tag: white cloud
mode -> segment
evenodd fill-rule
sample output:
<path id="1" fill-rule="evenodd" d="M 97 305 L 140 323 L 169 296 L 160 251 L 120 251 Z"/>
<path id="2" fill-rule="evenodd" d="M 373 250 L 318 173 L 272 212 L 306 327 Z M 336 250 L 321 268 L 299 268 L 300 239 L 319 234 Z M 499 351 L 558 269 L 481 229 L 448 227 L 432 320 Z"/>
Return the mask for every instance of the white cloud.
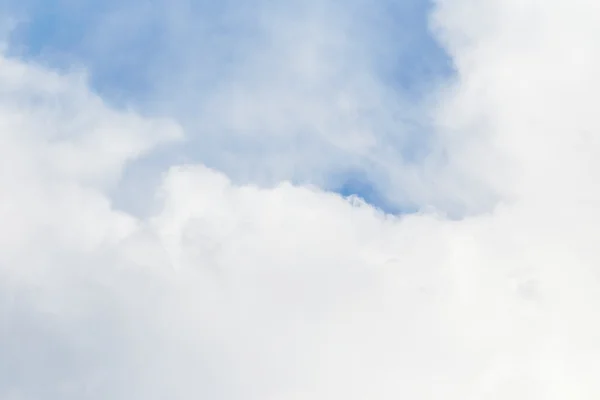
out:
<path id="1" fill-rule="evenodd" d="M 0 397 L 10 399 L 198 399 L 388 399 L 406 397 L 416 399 L 596 399 L 600 393 L 597 381 L 600 326 L 595 319 L 598 302 L 598 164 L 597 122 L 592 107 L 597 88 L 597 51 L 593 40 L 595 3 L 578 1 L 566 8 L 554 3 L 484 1 L 485 8 L 467 1 L 439 1 L 435 25 L 457 64 L 458 78 L 440 97 L 435 113 L 438 130 L 437 152 L 418 174 L 439 185 L 441 199 L 463 197 L 473 215 L 454 221 L 432 212 L 395 218 L 317 189 L 282 183 L 272 189 L 235 185 L 224 175 L 199 165 L 177 166 L 166 171 L 157 198 L 160 208 L 151 218 L 138 218 L 112 207 L 110 195 L 128 162 L 181 135 L 175 124 L 112 110 L 88 90 L 81 73 L 59 74 L 6 57 L 0 58 L 0 341 Z M 494 189 L 495 208 L 479 212 L 487 194 L 478 184 Z M 446 171 L 437 169 L 446 154 Z M 263 114 L 252 112 L 249 125 Z"/>

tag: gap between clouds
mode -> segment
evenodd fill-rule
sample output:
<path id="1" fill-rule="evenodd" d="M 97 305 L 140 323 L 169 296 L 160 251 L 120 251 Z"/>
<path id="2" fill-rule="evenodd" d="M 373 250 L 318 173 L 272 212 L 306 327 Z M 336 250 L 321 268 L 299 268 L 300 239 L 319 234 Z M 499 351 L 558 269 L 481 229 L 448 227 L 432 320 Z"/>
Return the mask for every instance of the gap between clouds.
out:
<path id="1" fill-rule="evenodd" d="M 383 1 L 374 3 L 357 0 L 341 3 L 337 1 L 307 2 L 269 2 L 254 0 L 242 7 L 239 2 L 176 1 L 147 3 L 137 1 L 107 2 L 101 7 L 83 2 L 78 7 L 59 1 L 52 3 L 53 13 L 33 1 L 11 6 L 24 17 L 11 36 L 11 53 L 52 66 L 82 64 L 90 68 L 90 81 L 104 97 L 131 105 L 151 115 L 163 115 L 176 120 L 186 129 L 186 144 L 154 155 L 133 172 L 178 163 L 181 158 L 202 163 L 225 172 L 238 184 L 249 183 L 269 187 L 285 180 L 335 190 L 346 184 L 340 177 L 364 178 L 381 201 L 378 205 L 390 209 L 413 209 L 426 200 L 440 208 L 449 205 L 438 198 L 434 187 L 416 183 L 409 176 L 420 172 L 415 167 L 430 150 L 433 129 L 421 103 L 427 102 L 426 96 L 447 69 L 448 60 L 425 30 L 426 3 L 415 0 L 405 2 Z M 459 214 L 464 199 L 454 198 L 457 205 L 447 211 Z M 390 177 L 390 169 L 410 171 L 400 176 Z"/>

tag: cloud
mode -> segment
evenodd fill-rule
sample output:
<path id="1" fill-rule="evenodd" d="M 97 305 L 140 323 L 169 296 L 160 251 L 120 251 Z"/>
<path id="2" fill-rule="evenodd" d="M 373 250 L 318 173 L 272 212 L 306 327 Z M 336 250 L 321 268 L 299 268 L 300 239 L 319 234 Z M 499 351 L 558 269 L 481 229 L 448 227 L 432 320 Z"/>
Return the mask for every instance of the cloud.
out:
<path id="1" fill-rule="evenodd" d="M 233 176 L 198 163 L 174 165 L 162 171 L 160 186 L 152 192 L 152 212 L 145 217 L 115 207 L 116 192 L 122 190 L 128 165 L 182 138 L 182 129 L 174 120 L 147 117 L 113 107 L 90 90 L 85 72 L 59 72 L 5 54 L 0 58 L 0 397 L 8 399 L 597 399 L 598 142 L 593 100 L 598 88 L 592 2 L 576 1 L 568 9 L 558 3 L 439 1 L 431 24 L 455 62 L 457 75 L 431 96 L 436 102 L 422 113 L 434 117 L 435 133 L 430 155 L 406 173 L 383 161 L 378 167 L 399 181 L 412 183 L 411 190 L 421 211 L 403 216 L 386 215 L 358 199 L 279 180 L 271 185 L 241 184 Z M 319 68 L 339 66 L 336 60 L 319 65 L 329 50 L 299 61 L 314 61 L 317 64 L 299 68 L 289 49 L 289 38 L 313 24 L 326 26 L 310 6 L 309 18 L 265 18 L 288 36 L 269 35 L 278 38 L 243 65 L 256 65 L 249 80 L 233 74 L 236 89 L 218 90 L 208 103 L 226 116 L 233 110 L 243 115 L 225 125 L 225 116 L 212 120 L 216 132 L 233 128 L 277 140 L 277 135 L 295 135 L 294 129 L 308 121 L 321 122 L 326 140 L 308 138 L 310 152 L 323 148 L 323 160 L 337 156 L 324 143 L 354 155 L 373 139 L 376 149 L 385 148 L 387 135 L 358 133 L 354 142 L 338 135 L 361 119 L 334 120 L 341 106 L 318 100 L 322 90 L 338 93 L 336 73 L 331 76 Z M 308 52 L 332 46 L 344 50 L 344 38 L 314 33 Z M 313 83 L 316 93 L 290 84 L 285 95 L 270 96 L 279 81 Z M 272 73 L 260 63 L 273 50 L 282 66 Z M 377 123 L 385 120 L 390 103 L 384 101 L 382 113 L 366 119 Z M 363 94 L 359 72 L 350 89 Z M 462 218 L 446 217 L 446 210 L 461 208 Z M 365 84 L 379 99 L 382 84 Z M 260 168 L 278 168 L 267 156 Z M 276 112 L 272 116 L 264 104 L 272 104 Z M 371 65 L 351 70 L 371 72 Z M 317 77 L 301 75 L 318 69 Z"/>

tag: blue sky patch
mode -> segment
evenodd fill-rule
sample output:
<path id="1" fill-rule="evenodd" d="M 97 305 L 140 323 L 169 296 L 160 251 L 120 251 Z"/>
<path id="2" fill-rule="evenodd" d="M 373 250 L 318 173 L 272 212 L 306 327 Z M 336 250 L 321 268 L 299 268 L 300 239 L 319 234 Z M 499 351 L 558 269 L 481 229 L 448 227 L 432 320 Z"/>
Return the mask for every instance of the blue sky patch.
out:
<path id="1" fill-rule="evenodd" d="M 253 54 L 253 50 L 274 39 L 259 29 L 259 24 L 269 23 L 268 14 L 290 9 L 291 20 L 312 7 L 319 12 L 324 4 L 343 11 L 351 6 L 369 11 L 349 19 L 357 37 L 368 33 L 364 53 L 371 73 L 384 85 L 391 96 L 401 97 L 406 105 L 417 108 L 433 85 L 453 73 L 448 57 L 429 33 L 427 19 L 431 4 L 425 0 L 381 1 L 369 3 L 357 0 L 341 5 L 334 1 L 319 3 L 289 1 L 269 3 L 269 8 L 261 1 L 162 1 L 138 0 L 108 1 L 28 0 L 20 2 L 10 0 L 3 8 L 19 22 L 10 39 L 10 52 L 14 55 L 60 69 L 67 69 L 74 65 L 87 67 L 93 89 L 110 103 L 177 119 L 188 132 L 190 140 L 180 149 L 186 158 L 234 173 L 226 166 L 235 161 L 248 171 L 265 171 L 257 165 L 270 163 L 279 155 L 260 152 L 277 152 L 278 147 L 286 147 L 288 154 L 281 154 L 282 159 L 294 158 L 299 151 L 307 151 L 295 164 L 311 164 L 310 155 L 319 144 L 318 138 L 307 138 L 312 147 L 295 151 L 291 142 L 284 146 L 274 145 L 267 139 L 250 136 L 224 136 L 218 132 L 207 136 L 210 127 L 194 125 L 190 122 L 214 91 L 226 84 L 231 72 Z M 418 163 L 426 156 L 431 134 L 426 118 L 415 121 L 401 115 L 398 120 L 410 121 L 403 125 L 404 135 L 400 141 L 393 122 L 374 126 L 381 150 L 393 159 L 397 153 L 399 167 L 407 163 Z M 322 170 L 314 180 L 317 184 L 330 181 L 330 174 L 350 166 L 355 170 L 331 188 L 344 196 L 355 195 L 388 212 L 399 212 L 367 173 L 352 161 L 344 162 L 344 150 L 335 153 L 341 163 Z M 332 27 L 348 20 L 335 14 L 330 15 Z M 248 181 L 261 181 L 251 172 L 237 174 Z M 306 169 L 315 172 L 326 162 L 316 161 Z M 391 113 L 381 115 L 389 119 L 397 118 Z M 324 139 L 322 149 L 332 145 Z M 159 165 L 170 163 L 160 158 Z M 289 180 L 297 177 L 290 172 Z M 305 172 L 301 180 L 307 181 Z"/>

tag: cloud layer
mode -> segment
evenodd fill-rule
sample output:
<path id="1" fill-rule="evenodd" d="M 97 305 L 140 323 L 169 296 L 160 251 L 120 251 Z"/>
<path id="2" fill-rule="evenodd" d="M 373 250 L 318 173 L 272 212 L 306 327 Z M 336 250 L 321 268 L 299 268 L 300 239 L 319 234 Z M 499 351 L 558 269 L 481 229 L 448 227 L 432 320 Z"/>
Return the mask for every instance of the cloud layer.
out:
<path id="1" fill-rule="evenodd" d="M 404 94 L 388 89 L 376 70 L 382 62 L 374 41 L 381 31 L 368 24 L 356 32 L 352 25 L 367 8 L 357 0 L 342 13 L 336 2 L 323 3 L 244 11 L 267 41 L 241 57 L 217 88 L 190 85 L 202 94 L 177 98 L 162 87 L 151 95 L 166 99 L 172 118 L 151 117 L 110 105 L 90 89 L 85 73 L 54 70 L 4 52 L 0 59 L 0 336 L 0 397 L 8 399 L 345 399 L 596 399 L 600 393 L 598 369 L 600 325 L 596 321 L 600 254 L 595 241 L 600 226 L 597 121 L 592 104 L 598 89 L 598 51 L 593 39 L 599 10 L 592 1 L 576 0 L 567 8 L 562 2 L 445 0 L 437 1 L 430 25 L 455 64 L 456 74 L 444 84 L 434 85 L 424 101 L 411 109 Z M 356 198 L 347 199 L 322 189 L 331 173 L 357 166 L 370 172 L 390 200 L 415 204 L 421 211 L 401 216 L 387 215 Z M 185 133 L 219 155 L 202 163 L 173 164 L 156 173 L 147 158 L 183 139 Z M 428 123 L 432 131 L 427 154 L 415 163 L 404 160 L 400 144 L 408 134 L 397 111 Z M 145 189 L 132 204 L 148 207 L 143 216 L 115 205 L 121 192 L 135 193 L 131 186 Z M 135 166 L 151 171 L 157 188 L 127 177 Z M 244 150 L 225 157 L 233 140 L 241 140 Z M 198 57 L 187 59 L 181 75 L 194 70 Z M 180 107 L 181 101 L 198 106 L 196 114 Z"/>

